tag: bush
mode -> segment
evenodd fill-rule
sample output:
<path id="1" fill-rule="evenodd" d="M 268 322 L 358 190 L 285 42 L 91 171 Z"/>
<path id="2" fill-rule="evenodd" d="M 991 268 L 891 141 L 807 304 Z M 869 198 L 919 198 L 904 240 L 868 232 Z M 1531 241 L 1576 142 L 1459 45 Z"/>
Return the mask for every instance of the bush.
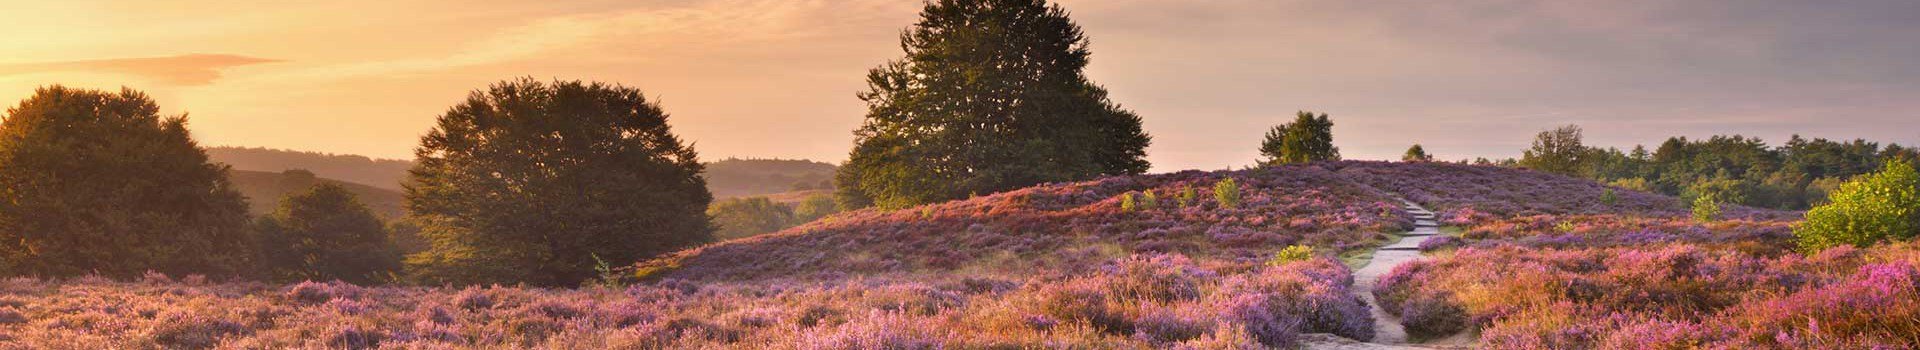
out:
<path id="1" fill-rule="evenodd" d="M 364 284 L 378 281 L 399 269 L 401 257 L 384 224 L 348 190 L 336 184 L 322 183 L 303 193 L 290 195 L 282 200 L 278 210 L 259 220 L 261 261 L 273 277 L 285 280 L 340 280 Z"/>
<path id="2" fill-rule="evenodd" d="M 1704 195 L 1698 197 L 1693 201 L 1692 208 L 1692 215 L 1695 220 L 1704 223 L 1718 220 L 1722 212 L 1721 202 L 1713 195 Z"/>
<path id="3" fill-rule="evenodd" d="M 1267 261 L 1267 265 L 1272 266 L 1276 266 L 1283 265 L 1288 263 L 1307 260 L 1313 258 L 1314 253 L 1312 248 L 1304 245 L 1291 245 L 1276 252 L 1272 258 Z"/>
<path id="4" fill-rule="evenodd" d="M 1181 192 L 1177 195 L 1176 199 L 1179 207 L 1187 207 L 1196 203 L 1197 193 L 1190 185 L 1183 186 Z"/>
<path id="5" fill-rule="evenodd" d="M 1608 206 L 1612 206 L 1616 204 L 1618 199 L 1617 195 L 1614 189 L 1610 188 L 1606 188 L 1603 192 L 1600 198 L 1601 203 Z"/>
<path id="6" fill-rule="evenodd" d="M 1909 239 L 1920 233 L 1920 176 L 1912 166 L 1901 160 L 1887 163 L 1882 171 L 1846 183 L 1830 195 L 1828 204 L 1816 207 L 1806 213 L 1804 221 L 1795 225 L 1793 231 L 1802 250 L 1810 253 L 1840 245 L 1866 246 L 1886 239 Z"/>
<path id="7" fill-rule="evenodd" d="M 1132 212 L 1138 209 L 1133 192 L 1129 192 L 1121 194 L 1120 206 L 1122 212 Z"/>
<path id="8" fill-rule="evenodd" d="M 1216 200 L 1222 208 L 1235 208 L 1241 203 L 1242 199 L 1241 193 L 1238 182 L 1229 176 L 1215 184 L 1214 189 L 1214 194 Z"/>
<path id="9" fill-rule="evenodd" d="M 819 219 L 839 212 L 840 209 L 832 196 L 825 194 L 815 194 L 807 197 L 794 206 L 793 213 L 795 224 L 802 223 L 811 222 Z"/>

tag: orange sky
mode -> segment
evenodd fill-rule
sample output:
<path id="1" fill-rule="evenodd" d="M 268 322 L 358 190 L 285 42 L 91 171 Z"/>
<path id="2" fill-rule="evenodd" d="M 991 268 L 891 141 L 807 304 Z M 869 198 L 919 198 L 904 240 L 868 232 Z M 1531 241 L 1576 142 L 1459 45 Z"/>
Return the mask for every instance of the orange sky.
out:
<path id="1" fill-rule="evenodd" d="M 1740 6 L 1678 6 L 1659 1 L 1460 2 L 1453 5 L 1281 0 L 1064 0 L 1093 40 L 1092 78 L 1112 90 L 1116 101 L 1141 113 L 1156 143 L 1148 151 L 1157 171 L 1251 165 L 1262 129 L 1306 108 L 1334 116 L 1337 141 L 1350 158 L 1392 158 L 1417 141 L 1442 158 L 1515 156 L 1534 131 L 1565 123 L 1583 123 L 1593 144 L 1656 143 L 1667 134 L 1745 133 L 1779 141 L 1792 132 L 1831 138 L 1859 137 L 1912 144 L 1920 139 L 1913 129 L 1872 127 L 1918 120 L 1915 55 L 1913 5 L 1892 2 L 1811 13 L 1795 2 L 1729 2 Z M 843 160 L 864 109 L 856 97 L 866 70 L 898 56 L 897 33 L 915 20 L 919 0 L 403 1 L 6 1 L 0 8 L 8 32 L 0 41 L 0 99 L 10 105 L 45 83 L 97 88 L 132 87 L 153 94 L 169 112 L 187 112 L 202 144 L 256 146 L 405 158 L 434 117 L 475 89 L 515 76 L 606 81 L 636 87 L 663 101 L 676 132 L 693 142 L 706 159 L 742 156 Z"/>

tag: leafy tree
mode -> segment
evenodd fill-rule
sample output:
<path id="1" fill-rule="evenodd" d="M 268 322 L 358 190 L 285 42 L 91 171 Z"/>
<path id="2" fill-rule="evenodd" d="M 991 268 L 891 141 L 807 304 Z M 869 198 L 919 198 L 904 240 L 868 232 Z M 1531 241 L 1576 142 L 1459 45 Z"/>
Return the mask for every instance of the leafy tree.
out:
<path id="1" fill-rule="evenodd" d="M 149 270 L 172 274 L 241 274 L 249 264 L 246 203 L 226 179 L 227 167 L 210 163 L 204 151 L 191 139 L 184 116 L 162 117 L 156 104 L 145 94 L 126 88 L 117 93 L 52 86 L 38 89 L 34 95 L 8 110 L 0 125 L 0 273 L 51 276 L 69 276 L 95 272 L 114 277 L 133 277 Z"/>
<path id="2" fill-rule="evenodd" d="M 794 220 L 796 224 L 811 222 L 835 213 L 840 211 L 833 197 L 829 195 L 821 194 L 815 194 L 805 198 L 794 207 Z"/>
<path id="3" fill-rule="evenodd" d="M 1142 173 L 1149 168 L 1143 152 L 1151 139 L 1141 130 L 1141 118 L 1109 101 L 1106 91 L 1082 74 L 1090 56 L 1085 36 L 1063 9 L 1041 0 L 940 0 L 927 3 L 919 22 L 900 35 L 905 57 L 869 71 L 869 90 L 859 95 L 868 105 L 866 120 L 855 133 L 857 143 L 837 180 L 843 208 L 855 208 L 870 204 L 892 209 L 1019 188 L 1039 183 L 1079 180 L 1105 175 Z"/>
<path id="4" fill-rule="evenodd" d="M 670 132 L 666 114 L 638 90 L 622 86 L 574 81 L 542 82 L 520 79 L 502 82 L 473 94 L 438 118 L 438 126 L 422 138 L 407 194 L 408 208 L 432 247 L 407 259 L 408 274 L 421 282 L 465 284 L 522 282 L 550 286 L 575 285 L 594 277 L 595 255 L 618 266 L 711 241 L 713 229 L 705 212 L 711 200 L 696 153 Z"/>
<path id="5" fill-rule="evenodd" d="M 1434 160 L 1434 157 L 1427 153 L 1422 146 L 1418 144 L 1414 144 L 1404 153 L 1402 160 L 1406 162 L 1430 162 Z"/>
<path id="6" fill-rule="evenodd" d="M 347 189 L 333 183 L 319 183 L 307 191 L 286 196 L 275 212 L 258 220 L 261 261 L 272 277 L 290 280 L 341 280 L 362 284 L 379 281 L 400 269 L 400 250 L 390 239 L 388 230 L 380 220 Z"/>
<path id="7" fill-rule="evenodd" d="M 1805 215 L 1805 220 L 1794 225 L 1794 232 L 1803 251 L 1810 253 L 1840 245 L 1866 246 L 1887 239 L 1909 239 L 1920 234 L 1920 172 L 1916 172 L 1914 165 L 1901 159 L 1886 163 L 1880 172 L 1849 181 L 1830 195 L 1830 203 L 1809 210 Z"/>
<path id="8" fill-rule="evenodd" d="M 1261 153 L 1266 158 L 1262 160 L 1262 165 L 1273 165 L 1337 160 L 1341 159 L 1338 148 L 1332 145 L 1332 123 L 1327 115 L 1323 113 L 1316 116 L 1313 112 L 1300 111 L 1293 122 L 1273 127 L 1266 135 L 1261 147 Z"/>
<path id="9" fill-rule="evenodd" d="M 751 197 L 729 199 L 716 202 L 707 212 L 717 227 L 717 236 L 721 239 L 742 238 L 781 230 L 797 224 L 794 211 L 787 206 L 776 203 L 765 197 Z"/>
<path id="10" fill-rule="evenodd" d="M 1524 167 L 1545 172 L 1576 176 L 1580 174 L 1582 156 L 1587 153 L 1587 149 L 1582 143 L 1582 129 L 1576 125 L 1568 125 L 1538 133 L 1530 149 L 1524 152 L 1519 164 Z"/>
<path id="11" fill-rule="evenodd" d="M 1702 223 L 1715 221 L 1719 219 L 1722 212 L 1722 201 L 1717 198 L 1713 195 L 1702 195 L 1693 200 L 1692 205 L 1692 215 L 1695 220 Z"/>

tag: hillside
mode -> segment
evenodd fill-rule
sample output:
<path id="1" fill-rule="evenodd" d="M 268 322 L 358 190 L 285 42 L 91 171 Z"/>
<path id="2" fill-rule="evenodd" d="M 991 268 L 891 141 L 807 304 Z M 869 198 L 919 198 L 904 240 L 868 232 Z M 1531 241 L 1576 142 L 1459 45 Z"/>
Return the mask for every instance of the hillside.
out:
<path id="1" fill-rule="evenodd" d="M 716 198 L 728 198 L 775 194 L 798 191 L 828 189 L 832 187 L 831 182 L 837 167 L 831 164 L 806 160 L 760 159 L 748 159 L 730 158 L 714 162 L 707 163 L 705 176 L 708 181 L 708 188 Z"/>
<path id="2" fill-rule="evenodd" d="M 1689 217 L 1676 198 L 1614 189 L 1614 201 L 1602 200 L 1609 189 L 1584 180 L 1517 169 L 1442 164 L 1347 161 L 1248 170 L 1128 176 L 1055 184 L 896 211 L 864 210 L 841 214 L 781 232 L 704 246 L 635 266 L 646 282 L 629 287 L 583 289 L 378 287 L 313 282 L 269 289 L 256 284 L 217 284 L 152 276 L 143 282 L 7 280 L 0 315 L 51 322 L 13 323 L 14 337 L 0 342 L 20 346 L 146 344 L 155 347 L 200 347 L 217 343 L 242 347 L 723 348 L 807 349 L 926 348 L 1140 348 L 1257 349 L 1329 344 L 1364 348 L 1375 335 L 1376 321 L 1400 323 L 1414 340 L 1450 337 L 1490 348 L 1863 348 L 1911 346 L 1899 333 L 1879 330 L 1920 325 L 1920 254 L 1911 244 L 1835 250 L 1812 256 L 1793 255 L 1787 226 L 1798 213 L 1728 206 L 1724 217 L 1702 222 Z M 1334 255 L 1370 252 L 1414 225 L 1399 195 L 1430 208 L 1459 233 L 1433 237 L 1418 247 L 1429 254 L 1391 269 L 1370 289 L 1356 289 L 1355 276 Z M 1376 317 L 1355 293 L 1368 290 L 1386 315 Z M 88 322 L 156 308 L 155 317 L 123 317 L 124 323 Z M 151 329 L 152 337 L 112 338 Z M 1811 318 L 1826 327 L 1804 327 Z"/>
<path id="3" fill-rule="evenodd" d="M 207 151 L 212 161 L 227 164 L 236 170 L 277 173 L 295 169 L 308 170 L 321 177 L 398 191 L 414 163 L 408 160 L 376 159 L 363 156 L 245 147 L 208 147 Z M 707 163 L 708 188 L 716 198 L 726 198 L 784 194 L 788 197 L 803 198 L 803 194 L 832 188 L 831 180 L 837 168 L 834 164 L 803 160 L 729 158 Z"/>
<path id="4" fill-rule="evenodd" d="M 308 170 L 320 177 L 361 184 L 394 191 L 401 190 L 401 184 L 413 162 L 405 160 L 377 159 L 356 155 L 333 154 L 261 148 L 239 147 L 208 147 L 207 151 L 211 161 L 228 164 L 235 170 L 276 173 L 296 169 Z"/>
<path id="5" fill-rule="evenodd" d="M 387 219 L 397 218 L 404 215 L 404 199 L 399 191 L 350 182 L 318 177 L 314 177 L 312 173 L 288 172 L 268 172 L 239 170 L 230 171 L 230 178 L 236 189 L 248 200 L 250 214 L 257 216 L 273 211 L 285 195 L 308 189 L 320 181 L 330 182 L 342 186 L 357 196 L 359 200 L 377 215 Z"/>

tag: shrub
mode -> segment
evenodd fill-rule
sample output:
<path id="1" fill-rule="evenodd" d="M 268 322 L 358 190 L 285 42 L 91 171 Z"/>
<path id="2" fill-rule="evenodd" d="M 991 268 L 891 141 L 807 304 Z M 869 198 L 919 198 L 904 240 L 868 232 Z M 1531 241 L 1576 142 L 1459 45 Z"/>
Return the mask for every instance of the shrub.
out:
<path id="1" fill-rule="evenodd" d="M 267 269 L 274 277 L 285 280 L 341 280 L 357 283 L 372 283 L 399 270 L 401 258 L 398 247 L 394 245 L 384 224 L 346 188 L 333 183 L 321 183 L 304 192 L 290 195 L 282 199 L 278 210 L 258 221 L 261 259 Z"/>
<path id="2" fill-rule="evenodd" d="M 1903 161 L 1895 161 L 1887 163 L 1882 171 L 1848 182 L 1830 194 L 1829 203 L 1814 208 L 1805 214 L 1805 221 L 1795 225 L 1793 231 L 1802 250 L 1812 252 L 1839 245 L 1865 246 L 1887 239 L 1908 239 L 1920 232 L 1920 177 L 1912 166 Z"/>
<path id="3" fill-rule="evenodd" d="M 1181 191 L 1177 196 L 1177 202 L 1179 207 L 1187 207 L 1196 203 L 1197 194 L 1195 188 L 1194 190 L 1190 184 L 1182 187 Z"/>
<path id="4" fill-rule="evenodd" d="M 1122 193 L 1120 197 L 1121 197 L 1120 205 L 1122 212 L 1132 212 L 1138 209 L 1139 204 L 1136 204 L 1135 197 L 1133 192 Z"/>
<path id="5" fill-rule="evenodd" d="M 1312 248 L 1304 245 L 1292 245 L 1282 249 L 1277 252 L 1267 261 L 1267 265 L 1272 266 L 1280 266 L 1288 263 L 1307 260 L 1313 258 L 1314 252 Z"/>
<path id="6" fill-rule="evenodd" d="M 1603 192 L 1600 198 L 1601 203 L 1608 206 L 1612 206 L 1616 204 L 1618 199 L 1614 189 L 1610 188 L 1606 188 Z"/>
<path id="7" fill-rule="evenodd" d="M 1143 192 L 1139 205 L 1142 210 L 1152 210 L 1158 207 L 1159 197 L 1153 190 L 1150 189 Z"/>
<path id="8" fill-rule="evenodd" d="M 1718 220 L 1722 213 L 1722 209 L 1721 202 L 1713 195 L 1703 195 L 1698 197 L 1693 201 L 1692 208 L 1692 215 L 1695 220 L 1704 223 Z"/>
<path id="9" fill-rule="evenodd" d="M 1241 203 L 1242 199 L 1241 191 L 1238 182 L 1231 177 L 1227 177 L 1216 183 L 1214 187 L 1214 195 L 1216 200 L 1222 208 L 1235 208 Z"/>

